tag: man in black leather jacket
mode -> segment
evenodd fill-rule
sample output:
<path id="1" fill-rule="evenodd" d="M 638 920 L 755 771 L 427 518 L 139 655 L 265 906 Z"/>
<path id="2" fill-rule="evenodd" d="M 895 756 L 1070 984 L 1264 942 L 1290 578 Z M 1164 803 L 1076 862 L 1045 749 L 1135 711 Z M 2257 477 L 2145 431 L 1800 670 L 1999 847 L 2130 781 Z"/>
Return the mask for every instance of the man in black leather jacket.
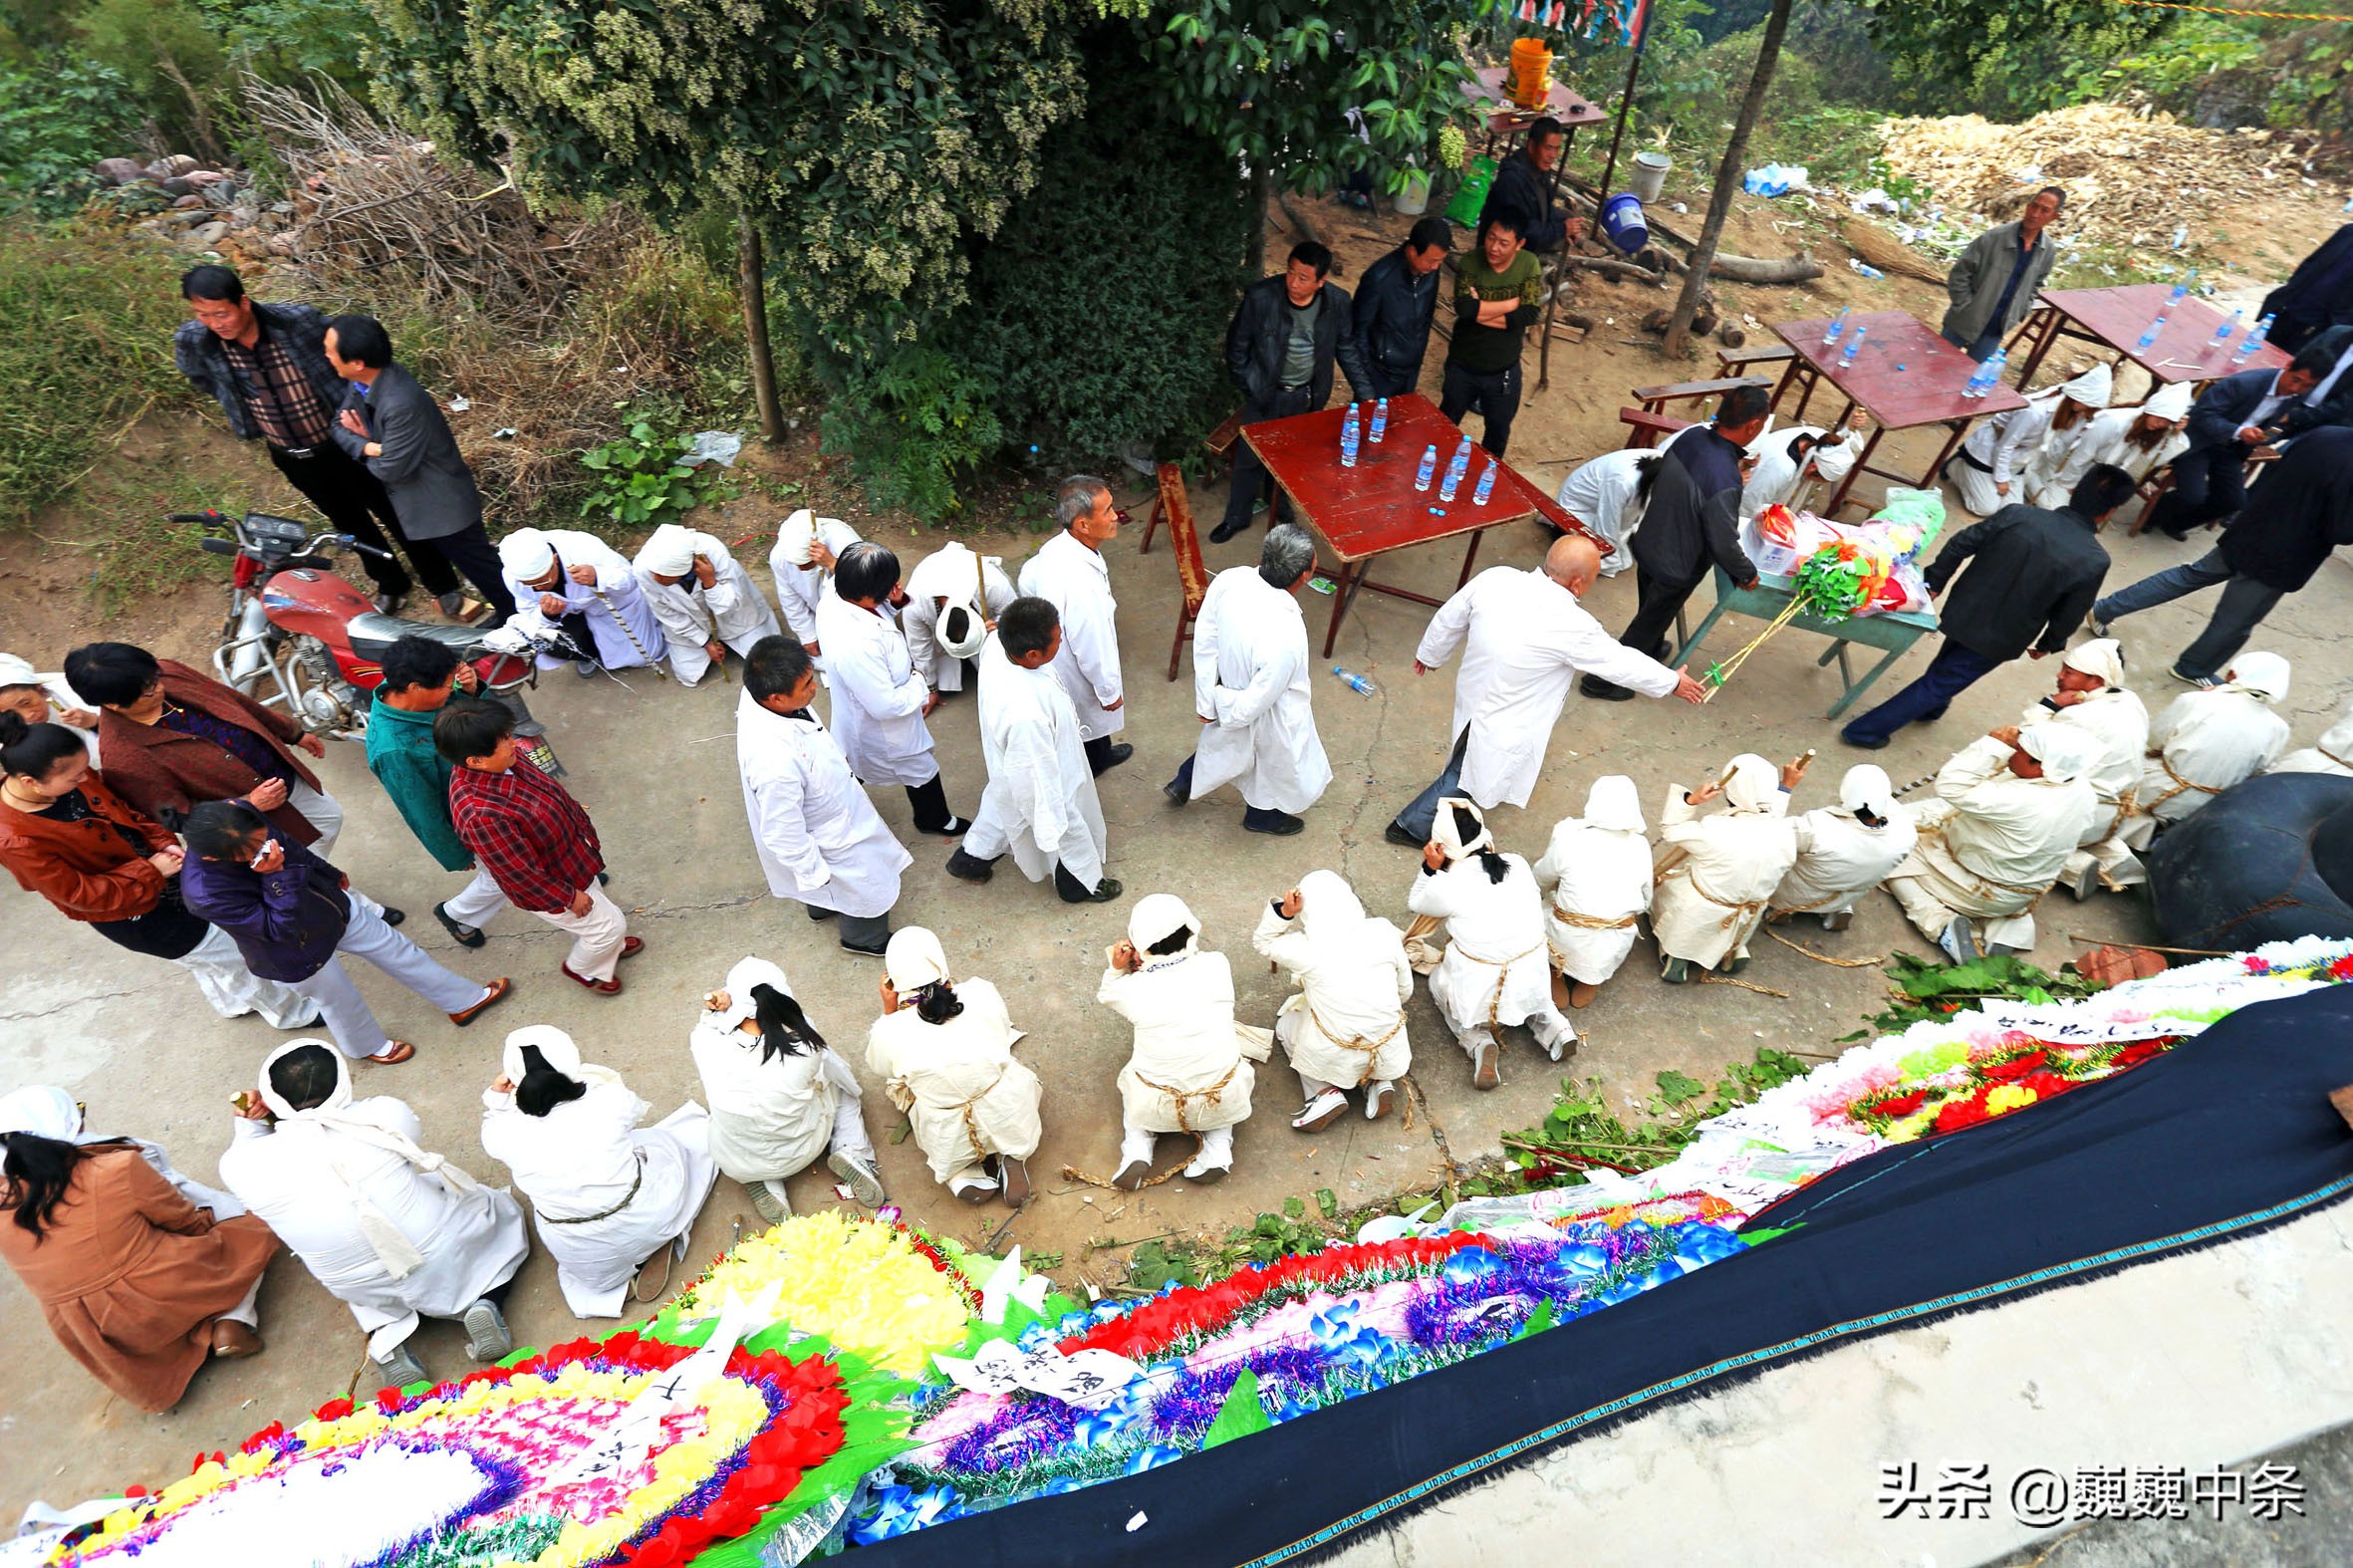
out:
<path id="1" fill-rule="evenodd" d="M 1427 216 L 1417 222 L 1403 245 L 1371 264 L 1364 273 L 1354 299 L 1354 325 L 1360 351 L 1374 380 L 1369 394 L 1377 398 L 1397 395 L 1416 390 L 1439 294 L 1439 272 L 1452 241 L 1451 227 L 1443 217 Z"/>
<path id="2" fill-rule="evenodd" d="M 1352 302 L 1348 292 L 1326 281 L 1334 259 L 1326 246 L 1306 240 L 1293 248 L 1283 275 L 1263 279 L 1246 289 L 1226 335 L 1225 356 L 1229 376 L 1244 397 L 1244 424 L 1323 408 L 1332 392 L 1335 360 L 1346 373 L 1356 398 L 1372 396 L 1373 378 L 1359 350 L 1352 324 Z M 1265 469 L 1245 440 L 1236 440 L 1231 494 L 1222 520 L 1210 537 L 1212 543 L 1224 543 L 1247 526 Z M 1288 517 L 1289 501 L 1278 492 L 1271 508 L 1274 522 Z"/>

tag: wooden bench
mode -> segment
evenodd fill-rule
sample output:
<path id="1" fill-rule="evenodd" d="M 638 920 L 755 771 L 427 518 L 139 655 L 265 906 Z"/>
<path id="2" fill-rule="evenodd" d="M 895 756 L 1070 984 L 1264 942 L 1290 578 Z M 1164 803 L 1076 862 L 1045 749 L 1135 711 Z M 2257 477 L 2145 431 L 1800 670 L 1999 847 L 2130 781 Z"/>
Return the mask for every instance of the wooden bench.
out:
<path id="1" fill-rule="evenodd" d="M 1204 438 L 1203 446 L 1215 460 L 1229 461 L 1235 444 L 1239 440 L 1242 421 L 1242 411 L 1237 408 Z M 1139 555 L 1149 554 L 1155 534 L 1163 520 L 1163 507 L 1157 500 L 1140 546 Z"/>
<path id="2" fill-rule="evenodd" d="M 1794 350 L 1786 345 L 1760 345 L 1737 348 L 1719 348 L 1714 352 L 1721 371 L 1727 377 L 1739 374 L 1745 367 L 1761 365 L 1778 365 L 1795 357 Z"/>
<path id="3" fill-rule="evenodd" d="M 1661 438 L 1689 427 L 1692 422 L 1663 413 L 1646 409 L 1622 407 L 1619 411 L 1619 419 L 1630 427 L 1625 446 L 1630 447 L 1650 447 L 1658 445 Z"/>
<path id="4" fill-rule="evenodd" d="M 1764 377 L 1733 377 L 1715 380 L 1633 388 L 1632 394 L 1646 412 L 1660 413 L 1669 402 L 1701 400 L 1718 397 L 1742 387 L 1771 388 L 1772 380 Z"/>
<path id="5" fill-rule="evenodd" d="M 1168 524 L 1177 566 L 1180 600 L 1168 676 L 1171 682 L 1177 680 L 1184 645 L 1189 641 L 1207 589 L 1207 576 L 1180 466 L 1175 462 L 1161 462 L 1157 469 L 1157 492 L 1147 529 L 1146 542 L 1164 521 Z"/>

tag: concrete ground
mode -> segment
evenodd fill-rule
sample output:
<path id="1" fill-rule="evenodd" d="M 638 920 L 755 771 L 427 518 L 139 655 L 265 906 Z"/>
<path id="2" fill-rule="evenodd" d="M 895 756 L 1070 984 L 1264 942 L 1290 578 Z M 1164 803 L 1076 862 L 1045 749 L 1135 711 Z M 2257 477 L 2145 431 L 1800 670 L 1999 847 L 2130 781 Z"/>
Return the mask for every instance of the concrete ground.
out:
<path id="1" fill-rule="evenodd" d="M 919 839 L 896 919 L 938 929 L 957 973 L 987 975 L 1004 990 L 1046 1088 L 1044 1145 L 1031 1165 L 1040 1194 L 1024 1214 L 964 1207 L 935 1187 L 869 1074 L 869 1108 L 891 1193 L 915 1219 L 969 1242 L 1060 1255 L 1059 1280 L 1120 1278 L 1129 1243 L 1165 1232 L 1211 1235 L 1327 1186 L 1347 1205 L 1432 1187 L 1453 1162 L 1498 1154 L 1502 1134 L 1540 1121 L 1563 1075 L 1514 1030 L 1499 1092 L 1473 1093 L 1466 1063 L 1419 992 L 1411 1010 L 1420 1106 L 1411 1125 L 1348 1118 L 1318 1138 L 1289 1131 L 1297 1086 L 1279 1060 L 1265 1067 L 1231 1179 L 1211 1189 L 1178 1180 L 1132 1197 L 1061 1178 L 1065 1164 L 1106 1176 L 1116 1167 L 1119 1069 L 1128 1034 L 1093 998 L 1105 947 L 1120 936 L 1135 895 L 1166 890 L 1185 897 L 1234 965 L 1243 1017 L 1266 1023 L 1285 991 L 1246 945 L 1261 904 L 1319 866 L 1351 876 L 1371 909 L 1401 918 L 1414 856 L 1382 840 L 1385 823 L 1438 769 L 1448 734 L 1453 672 L 1412 673 L 1423 608 L 1367 595 L 1348 618 L 1333 659 L 1380 683 L 1371 699 L 1319 675 L 1316 714 L 1336 779 L 1297 839 L 1245 835 L 1231 794 L 1176 812 L 1159 792 L 1197 732 L 1187 686 L 1165 681 L 1177 585 L 1167 544 L 1142 557 L 1126 535 L 1107 550 L 1118 595 L 1135 759 L 1101 784 L 1120 904 L 1072 909 L 1004 864 L 982 889 L 945 877 L 946 844 Z M 429 915 L 458 886 L 414 846 L 350 745 L 332 745 L 322 771 L 351 816 L 337 859 L 361 889 L 411 912 L 408 932 L 463 973 L 517 977 L 514 998 L 466 1033 L 368 972 L 358 982 L 419 1057 L 363 1083 L 415 1105 L 434 1144 L 480 1175 L 497 1175 L 477 1145 L 479 1102 L 507 1027 L 546 1021 L 572 1030 L 589 1058 L 619 1069 L 659 1114 L 700 1090 L 684 1045 L 699 998 L 747 951 L 780 960 L 818 1025 L 860 1065 L 881 965 L 840 951 L 830 930 L 767 895 L 748 842 L 733 757 L 734 681 L 683 692 L 637 671 L 627 689 L 557 670 L 532 697 L 602 834 L 617 896 L 649 942 L 619 998 L 591 997 L 557 973 L 564 940 L 525 915 L 504 916 L 479 954 L 454 948 Z M 219 1021 L 176 969 L 118 950 L 11 887 L 0 898 L 11 962 L 0 980 L 0 1084 L 61 1083 L 89 1103 L 92 1126 L 163 1141 L 185 1171 L 208 1179 L 228 1136 L 227 1103 L 281 1036 L 256 1020 Z M 50 1339 L 22 1291 L 0 1290 L 0 1510 L 177 1474 L 188 1458 L 343 1391 L 361 1362 L 361 1339 L 347 1313 L 286 1260 L 262 1292 L 268 1355 L 201 1373 L 177 1411 L 150 1418 L 108 1398 Z M 1501 843 L 1532 858 L 1599 773 L 1631 773 L 1654 819 L 1667 787 L 1712 779 L 1733 751 L 1823 751 L 1798 805 L 1830 801 L 1848 754 L 1819 716 L 1837 694 L 1815 639 L 1793 632 L 1764 648 L 1713 703 L 1568 701 L 1533 801 L 1492 815 Z M 1763 939 L 1746 979 L 1788 997 L 1725 985 L 1665 987 L 1648 940 L 1579 1023 L 1587 1041 L 1571 1068 L 1637 1105 L 1667 1068 L 1707 1079 L 1764 1044 L 1824 1054 L 1879 1000 L 1878 970 L 1833 968 Z M 2276 613 L 2257 641 L 2297 661 L 2289 714 L 2305 744 L 2339 704 L 2347 575 L 2333 566 Z M 1877 758 L 1899 782 L 1932 772 L 1950 751 L 2049 690 L 2053 665 L 2020 661 L 1968 691 L 1940 726 L 1908 732 Z M 2084 906 L 2046 901 L 2038 960 L 2055 966 L 2088 937 L 2153 935 L 2138 903 L 2106 894 Z M 2170 697 L 2162 662 L 2204 623 L 2206 600 L 2127 622 L 2124 640 L 2154 707 Z M 983 784 L 971 696 L 948 701 L 932 718 L 951 803 L 969 813 Z M 1872 896 L 1844 935 L 1797 934 L 1842 958 L 1927 950 L 1884 896 Z M 533 1256 L 510 1307 L 518 1340 L 545 1343 L 575 1332 L 544 1255 Z M 692 1236 L 697 1260 L 719 1252 L 751 1211 L 743 1190 L 723 1178 Z M 1382 576 L 1435 594 L 1454 586 L 1459 545 L 1395 557 Z M 2112 542 L 2121 583 L 2190 553 L 2155 536 Z M 1481 564 L 1529 566 L 1544 542 L 1532 524 L 1490 536 Z M 1633 607 L 1632 574 L 1600 584 L 1588 605 L 1614 631 Z M 437 1324 L 418 1343 L 435 1373 L 463 1370 L 461 1336 Z M 1256 532 L 1208 553 L 1212 569 L 1255 561 Z M 2250 1434 L 2232 1452 L 2255 1452 L 2326 1422 Z M 802 1208 L 834 1200 L 822 1171 L 793 1183 Z M 907 835 L 907 802 L 885 789 L 876 804 Z M 1873 1365 L 1901 1383 L 1902 1349 L 1881 1348 Z M 1926 646 L 1891 672 L 1883 692 L 1927 661 Z M 911 565 L 929 544 L 886 535 Z M 1318 644 L 1329 600 L 1305 604 Z M 1200 493 L 1194 510 L 1213 521 L 1222 493 Z M 985 545 L 1018 558 L 1035 544 L 1024 538 Z M 1716 635 L 1709 656 L 1732 649 L 1745 633 Z"/>

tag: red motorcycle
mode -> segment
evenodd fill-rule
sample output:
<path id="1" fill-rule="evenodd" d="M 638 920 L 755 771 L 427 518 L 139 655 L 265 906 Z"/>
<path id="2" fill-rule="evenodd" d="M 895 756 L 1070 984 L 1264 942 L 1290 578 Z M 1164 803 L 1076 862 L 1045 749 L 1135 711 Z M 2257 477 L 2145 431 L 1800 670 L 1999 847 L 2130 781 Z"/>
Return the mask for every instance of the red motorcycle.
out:
<path id="1" fill-rule="evenodd" d="M 234 558 L 230 608 L 211 661 L 218 678 L 265 706 L 279 706 L 312 732 L 347 740 L 362 738 L 386 648 L 401 637 L 420 637 L 448 646 L 474 666 L 480 694 L 509 708 L 525 755 L 554 776 L 564 771 L 521 691 L 536 684 L 538 644 L 515 628 L 484 632 L 468 626 L 424 623 L 380 614 L 369 599 L 335 573 L 330 556 L 336 549 L 382 554 L 346 535 L 330 532 L 311 535 L 300 521 L 257 512 L 235 519 L 210 511 L 170 517 L 205 529 L 199 548 Z M 556 632 L 550 651 L 571 653 L 569 641 Z"/>

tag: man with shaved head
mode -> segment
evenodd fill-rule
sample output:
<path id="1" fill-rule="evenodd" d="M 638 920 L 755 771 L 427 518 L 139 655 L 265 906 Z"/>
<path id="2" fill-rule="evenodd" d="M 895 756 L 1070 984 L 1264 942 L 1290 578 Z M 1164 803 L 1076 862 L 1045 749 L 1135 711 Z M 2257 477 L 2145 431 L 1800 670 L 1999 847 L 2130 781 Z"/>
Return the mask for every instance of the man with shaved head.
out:
<path id="1" fill-rule="evenodd" d="M 1581 670 L 1650 696 L 1676 695 L 1696 704 L 1706 696 L 1701 682 L 1610 638 L 1578 601 L 1599 576 L 1600 553 L 1591 539 L 1571 533 L 1553 543 L 1540 569 L 1489 568 L 1457 592 L 1438 611 L 1417 651 L 1415 671 L 1425 674 L 1464 649 L 1451 722 L 1454 742 L 1439 777 L 1399 813 L 1385 835 L 1392 841 L 1419 850 L 1430 842 L 1439 800 L 1466 796 L 1485 810 L 1499 803 L 1524 806 L 1542 769 L 1545 749 L 1572 682 Z"/>

